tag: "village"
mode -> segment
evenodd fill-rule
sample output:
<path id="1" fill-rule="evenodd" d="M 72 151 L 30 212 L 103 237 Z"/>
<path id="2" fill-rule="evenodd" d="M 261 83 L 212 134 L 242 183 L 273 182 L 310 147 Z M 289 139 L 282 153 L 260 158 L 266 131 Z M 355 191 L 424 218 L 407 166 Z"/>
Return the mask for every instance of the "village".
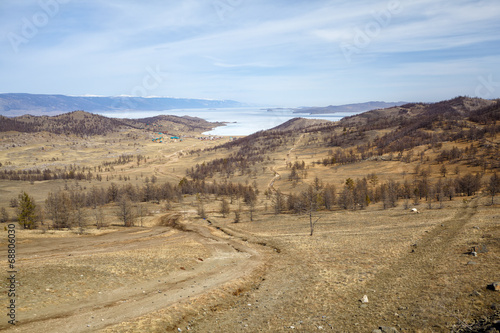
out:
<path id="1" fill-rule="evenodd" d="M 165 134 L 160 132 L 158 132 L 151 136 L 151 141 L 157 143 L 174 143 L 181 142 L 184 140 L 182 139 L 190 138 L 194 138 L 201 141 L 216 141 L 226 139 L 226 137 L 222 136 L 206 136 L 184 135 L 179 135 L 181 136 Z M 231 137 L 228 139 L 231 141 L 235 138 Z M 156 134 L 159 136 L 155 137 Z"/>

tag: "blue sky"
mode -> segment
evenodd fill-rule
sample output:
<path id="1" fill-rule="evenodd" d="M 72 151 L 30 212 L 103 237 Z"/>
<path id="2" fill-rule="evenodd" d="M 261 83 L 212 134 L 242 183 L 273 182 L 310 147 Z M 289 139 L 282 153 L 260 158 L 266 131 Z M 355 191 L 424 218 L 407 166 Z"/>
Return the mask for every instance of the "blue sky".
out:
<path id="1" fill-rule="evenodd" d="M 251 103 L 286 106 L 320 106 L 361 102 L 375 100 L 429 102 L 452 98 L 460 95 L 500 98 L 500 0 L 400 0 L 376 1 L 354 0 L 168 0 L 138 1 L 116 0 L 54 0 L 24 1 L 2 0 L 0 4 L 0 92 L 16 92 L 75 95 L 104 95 L 164 96 L 188 98 L 230 99 Z"/>

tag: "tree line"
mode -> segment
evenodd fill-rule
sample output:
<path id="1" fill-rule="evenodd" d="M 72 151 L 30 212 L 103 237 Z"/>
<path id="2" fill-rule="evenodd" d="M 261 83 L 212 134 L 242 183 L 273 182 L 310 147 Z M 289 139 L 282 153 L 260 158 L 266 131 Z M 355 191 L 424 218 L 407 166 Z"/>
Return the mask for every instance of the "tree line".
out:
<path id="1" fill-rule="evenodd" d="M 20 212 L 30 211 L 30 221 L 18 220 L 27 229 L 35 228 L 37 222 L 43 222 L 47 217 L 52 223 L 52 227 L 56 229 L 75 227 L 83 227 L 88 219 L 84 210 L 86 208 L 92 208 L 96 225 L 102 225 L 104 218 L 102 211 L 103 206 L 111 204 L 116 205 L 118 218 L 127 226 L 133 226 L 134 218 L 143 213 L 136 213 L 132 211 L 134 205 L 143 202 L 157 202 L 163 201 L 172 202 L 181 202 L 184 195 L 213 195 L 230 197 L 231 201 L 241 199 L 246 203 L 254 203 L 259 192 L 254 185 L 246 185 L 229 182 L 212 183 L 184 178 L 177 184 L 166 183 L 160 184 L 149 182 L 142 186 L 134 186 L 130 184 L 120 185 L 112 183 L 107 187 L 93 187 L 88 190 L 77 188 L 49 192 L 43 205 L 36 205 L 33 199 L 25 192 L 16 198 L 12 198 L 10 202 L 11 207 L 15 207 Z M 27 199 L 30 203 L 27 209 Z"/>
<path id="2" fill-rule="evenodd" d="M 142 155 L 131 155 L 123 154 L 113 160 L 103 162 L 100 166 L 90 167 L 72 165 L 62 168 L 48 169 L 50 168 L 42 169 L 38 168 L 22 170 L 0 170 L 0 179 L 19 181 L 30 181 L 30 182 L 62 179 L 65 180 L 76 180 L 81 181 L 85 180 L 90 181 L 94 179 L 101 181 L 103 179 L 99 172 L 110 172 L 115 170 L 114 166 L 123 165 L 131 162 L 135 160 L 138 166 L 139 166 L 141 162 L 146 162 L 147 158 Z"/>
<path id="3" fill-rule="evenodd" d="M 38 223 L 43 223 L 47 218 L 52 222 L 51 227 L 57 229 L 78 227 L 80 231 L 89 221 L 88 211 L 83 208 L 91 208 L 92 218 L 98 228 L 103 226 L 105 218 L 102 207 L 114 203 L 116 215 L 125 226 L 133 226 L 136 218 L 144 216 L 143 206 L 137 204 L 141 202 L 153 201 L 158 203 L 162 200 L 181 202 L 184 195 L 214 195 L 222 197 L 220 212 L 224 216 L 230 213 L 229 204 L 226 198 L 241 200 L 247 205 L 252 221 L 259 192 L 254 185 L 235 184 L 230 182 L 212 183 L 184 178 L 176 186 L 169 183 L 157 184 L 149 183 L 143 186 L 119 185 L 112 183 L 106 188 L 94 187 L 87 191 L 79 189 L 63 190 L 49 193 L 43 205 L 37 205 L 31 196 L 24 192 L 17 197 L 11 199 L 11 206 L 16 207 L 18 221 L 26 229 L 35 229 Z M 321 209 L 332 210 L 338 208 L 348 210 L 364 209 L 372 203 L 382 202 L 384 209 L 397 206 L 399 200 L 404 200 L 405 209 L 409 204 L 418 205 L 423 199 L 431 209 L 434 204 L 442 205 L 444 200 L 451 200 L 458 195 L 471 196 L 482 190 L 490 195 L 493 203 L 494 198 L 500 191 L 500 178 L 495 172 L 485 183 L 481 183 L 481 175 L 468 173 L 461 177 L 439 179 L 432 184 L 427 177 L 416 178 L 402 182 L 391 180 L 380 184 L 375 173 L 359 179 L 348 178 L 339 192 L 333 184 L 324 184 L 317 178 L 301 191 L 286 194 L 278 190 L 273 193 L 266 190 L 266 194 L 272 201 L 275 214 L 291 213 L 300 214 L 308 213 L 312 233 L 314 228 L 313 213 Z M 202 217 L 206 217 L 203 200 L 199 199 L 198 214 Z M 0 216 L 3 223 L 9 219 L 6 209 L 2 209 Z M 236 222 L 240 221 L 241 207 L 234 212 Z"/>
<path id="4" fill-rule="evenodd" d="M 378 178 L 375 174 L 371 174 L 366 177 L 356 179 L 348 178 L 339 192 L 333 184 L 323 184 L 317 177 L 312 185 L 308 185 L 305 190 L 295 193 L 286 194 L 278 190 L 272 196 L 274 210 L 275 214 L 288 213 L 301 213 L 319 209 L 333 210 L 337 208 L 348 210 L 364 209 L 371 204 L 382 202 L 384 209 L 396 207 L 398 201 L 403 200 L 406 209 L 410 204 L 417 205 L 423 202 L 428 204 L 430 209 L 435 204 L 442 205 L 444 200 L 451 200 L 458 196 L 470 196 L 475 195 L 482 190 L 493 198 L 496 194 L 500 193 L 500 177 L 495 173 L 485 182 L 481 182 L 482 174 L 467 174 L 453 178 L 440 178 L 432 183 L 426 175 L 402 182 L 391 180 L 380 184 Z"/>

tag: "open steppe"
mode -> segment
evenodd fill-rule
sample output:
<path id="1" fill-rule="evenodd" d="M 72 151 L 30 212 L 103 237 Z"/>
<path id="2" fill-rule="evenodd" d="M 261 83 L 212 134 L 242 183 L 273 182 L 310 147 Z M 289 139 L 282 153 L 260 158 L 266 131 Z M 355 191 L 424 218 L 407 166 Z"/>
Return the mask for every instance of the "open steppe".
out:
<path id="1" fill-rule="evenodd" d="M 106 228 L 83 235 L 61 231 L 43 233 L 24 230 L 18 232 L 19 284 L 19 325 L 8 330 L 23 332 L 85 332 L 103 329 L 107 332 L 154 332 L 175 331 L 179 328 L 196 332 L 301 331 L 369 332 L 380 326 L 390 326 L 404 332 L 442 332 L 466 327 L 476 319 L 493 315 L 492 305 L 500 302 L 498 292 L 487 290 L 487 285 L 498 279 L 500 268 L 500 231 L 498 206 L 483 206 L 479 198 L 467 203 L 455 202 L 441 209 L 424 210 L 418 215 L 398 208 L 383 211 L 379 207 L 353 212 L 318 213 L 321 218 L 311 238 L 306 217 L 263 214 L 253 222 L 234 223 L 215 214 L 210 224 L 187 213 L 183 222 L 184 230 L 161 227 Z M 488 251 L 472 257 L 468 249 L 479 244 Z M 368 296 L 368 304 L 359 302 L 364 295 Z"/>
<path id="2" fill-rule="evenodd" d="M 166 139 L 161 143 L 152 141 L 157 133 L 143 128 L 127 128 L 104 135 L 80 136 L 72 134 L 0 132 L 0 209 L 9 215 L 0 236 L 1 261 L 7 262 L 7 224 L 16 225 L 17 310 L 15 326 L 9 325 L 7 315 L 0 322 L 0 330 L 19 332 L 269 332 L 296 331 L 371 332 L 383 326 L 385 331 L 412 332 L 475 332 L 500 326 L 500 293 L 487 287 L 500 279 L 500 199 L 489 192 L 488 183 L 499 167 L 498 119 L 485 126 L 464 120 L 456 125 L 471 131 L 451 140 L 435 141 L 449 123 L 442 122 L 437 128 L 416 129 L 384 146 L 385 135 L 404 130 L 404 125 L 357 128 L 352 122 L 362 123 L 362 117 L 342 123 L 263 133 L 233 141 L 228 138 L 205 140 L 195 133 L 179 133 L 179 139 Z M 37 203 L 36 222 L 33 230 L 22 229 L 16 220 L 16 207 L 11 207 L 20 192 L 25 192 Z M 59 196 L 67 206 L 64 218 L 55 215 L 46 198 Z M 0 304 L 8 305 L 7 268 L 5 263 Z M 407 137 L 423 140 L 392 151 L 391 145 L 406 142 Z M 130 217 L 126 217 L 118 212 L 130 208 Z M 55 218 L 67 223 L 54 227 Z M 386 113 L 404 114 L 390 109 Z"/>

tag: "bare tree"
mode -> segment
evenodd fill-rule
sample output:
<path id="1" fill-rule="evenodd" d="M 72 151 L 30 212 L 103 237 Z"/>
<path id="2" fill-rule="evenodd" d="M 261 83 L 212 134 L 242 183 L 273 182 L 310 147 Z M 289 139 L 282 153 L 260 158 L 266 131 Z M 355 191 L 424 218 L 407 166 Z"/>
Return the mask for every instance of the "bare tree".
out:
<path id="1" fill-rule="evenodd" d="M 4 223 L 9 221 L 9 216 L 7 210 L 4 208 L 6 207 L 2 207 L 0 211 L 0 222 Z"/>
<path id="2" fill-rule="evenodd" d="M 442 209 L 443 207 L 444 190 L 444 186 L 442 181 L 440 178 L 436 184 L 435 183 L 434 191 L 436 200 L 439 202 L 439 209 Z"/>
<path id="3" fill-rule="evenodd" d="M 73 205 L 67 192 L 65 191 L 60 191 L 56 193 L 50 192 L 49 193 L 45 202 L 46 211 L 53 223 L 53 227 L 56 229 L 67 228 L 71 226 L 71 221 Z"/>
<path id="4" fill-rule="evenodd" d="M 98 206 L 98 207 L 94 209 L 94 221 L 95 219 L 97 229 L 100 229 L 104 224 L 104 213 L 102 207 L 103 206 Z"/>
<path id="5" fill-rule="evenodd" d="M 250 217 L 250 221 L 253 221 L 253 213 L 254 213 L 257 201 L 257 195 L 255 190 L 251 187 L 244 193 L 244 201 L 247 205 L 249 208 Z M 256 186 L 253 187 L 256 188 Z"/>
<path id="6" fill-rule="evenodd" d="M 87 216 L 81 204 L 76 204 L 75 207 L 73 215 L 73 220 L 74 218 L 75 223 L 78 227 L 78 231 L 81 235 L 83 233 L 85 225 L 87 220 Z"/>
<path id="7" fill-rule="evenodd" d="M 224 198 L 223 197 L 220 207 L 219 212 L 221 213 L 224 218 L 230 213 L 230 207 L 228 201 Z"/>
<path id="8" fill-rule="evenodd" d="M 136 214 L 140 219 L 140 226 L 143 227 L 143 222 L 146 210 L 144 206 L 143 205 L 139 203 L 137 206 L 136 211 L 137 214 Z"/>
<path id="9" fill-rule="evenodd" d="M 323 190 L 323 197 L 325 208 L 329 210 L 332 210 L 336 202 L 336 189 L 334 185 L 326 185 L 324 189 Z"/>
<path id="10" fill-rule="evenodd" d="M 340 206 L 344 209 L 355 209 L 354 187 L 354 181 L 350 178 L 348 178 L 345 183 L 342 191 L 340 194 L 338 202 L 339 206 Z"/>
<path id="11" fill-rule="evenodd" d="M 253 221 L 253 216 L 255 211 L 257 200 L 258 199 L 256 199 L 249 201 L 247 204 L 249 208 L 250 220 L 251 221 Z"/>
<path id="12" fill-rule="evenodd" d="M 443 187 L 443 192 L 444 196 L 448 197 L 450 201 L 452 200 L 456 193 L 456 184 L 455 180 L 449 179 L 445 181 Z"/>
<path id="13" fill-rule="evenodd" d="M 480 189 L 481 185 L 480 175 L 478 174 L 475 176 L 470 173 L 468 173 L 462 177 L 458 178 L 458 187 L 461 193 L 465 194 L 465 195 L 469 196 L 473 195 Z"/>
<path id="14" fill-rule="evenodd" d="M 197 215 L 204 219 L 207 217 L 205 209 L 204 204 L 202 201 L 199 201 L 197 209 Z"/>
<path id="15" fill-rule="evenodd" d="M 275 214 L 277 215 L 282 213 L 285 207 L 285 200 L 284 196 L 279 189 L 275 193 L 273 200 Z"/>
<path id="16" fill-rule="evenodd" d="M 13 197 L 10 201 L 10 207 L 14 208 L 18 207 L 18 199 L 14 197 L 14 199 Z"/>
<path id="17" fill-rule="evenodd" d="M 239 223 L 241 219 L 241 210 L 239 209 L 234 211 L 235 217 L 234 223 Z"/>
<path id="18" fill-rule="evenodd" d="M 122 195 L 118 203 L 118 208 L 117 215 L 122 222 L 123 222 L 125 227 L 130 227 L 134 225 L 134 218 L 132 202 L 130 200 L 126 195 Z"/>
<path id="19" fill-rule="evenodd" d="M 313 234 L 314 230 L 316 224 L 320 218 L 318 218 L 313 222 L 313 213 L 317 211 L 319 207 L 320 200 L 320 194 L 318 190 L 314 187 L 310 185 L 306 190 L 301 193 L 300 197 L 303 204 L 303 208 L 308 215 L 309 216 L 310 236 L 314 235 Z"/>
<path id="20" fill-rule="evenodd" d="M 492 199 L 491 203 L 493 206 L 494 202 L 494 198 L 496 194 L 500 192 L 500 177 L 496 174 L 498 173 L 494 173 L 490 178 L 489 183 L 488 181 L 487 189 Z"/>
<path id="21" fill-rule="evenodd" d="M 344 186 L 344 189 L 340 193 L 338 201 L 339 206 L 344 209 L 354 209 L 354 199 L 352 191 L 349 188 Z"/>
<path id="22" fill-rule="evenodd" d="M 441 173 L 443 177 L 446 177 L 447 171 L 447 169 L 445 165 L 443 164 L 440 169 L 440 173 Z"/>
<path id="23" fill-rule="evenodd" d="M 432 202 L 434 199 L 436 194 L 435 192 L 435 188 L 432 186 L 430 186 L 428 191 L 428 195 L 427 200 L 429 210 L 430 209 L 432 209 Z"/>

